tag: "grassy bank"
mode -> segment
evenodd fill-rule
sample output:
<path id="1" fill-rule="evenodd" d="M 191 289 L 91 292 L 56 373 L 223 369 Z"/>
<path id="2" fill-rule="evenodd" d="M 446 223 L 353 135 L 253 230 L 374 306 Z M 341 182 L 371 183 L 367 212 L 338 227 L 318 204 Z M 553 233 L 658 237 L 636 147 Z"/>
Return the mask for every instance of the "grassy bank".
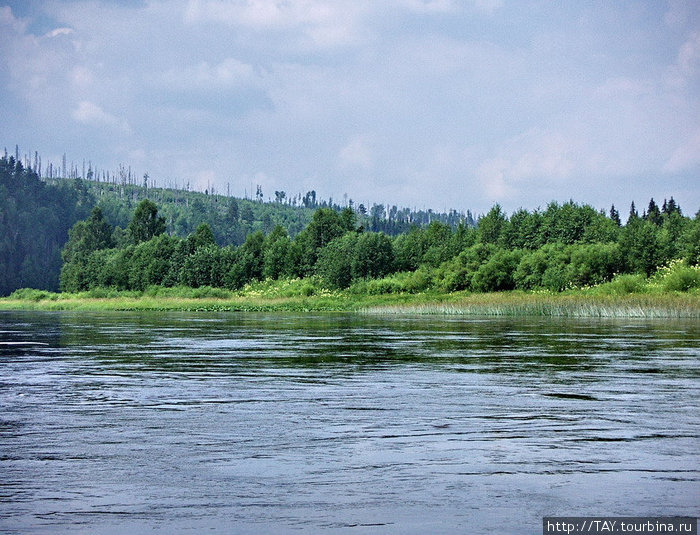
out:
<path id="1" fill-rule="evenodd" d="M 616 281 L 592 288 L 570 290 L 562 293 L 540 292 L 505 292 L 481 294 L 460 292 L 450 293 L 423 292 L 417 293 L 385 293 L 374 295 L 353 290 L 335 291 L 324 288 L 318 280 L 267 281 L 252 284 L 237 292 L 216 288 L 171 288 L 153 287 L 141 292 L 129 292 L 101 289 L 76 294 L 58 293 L 27 289 L 17 291 L 9 297 L 0 299 L 0 310 L 123 310 L 244 311 L 349 311 L 367 314 L 436 314 L 459 315 L 587 317 L 700 318 L 700 295 L 696 289 L 686 293 L 665 291 L 652 283 L 631 285 L 628 280 Z"/>

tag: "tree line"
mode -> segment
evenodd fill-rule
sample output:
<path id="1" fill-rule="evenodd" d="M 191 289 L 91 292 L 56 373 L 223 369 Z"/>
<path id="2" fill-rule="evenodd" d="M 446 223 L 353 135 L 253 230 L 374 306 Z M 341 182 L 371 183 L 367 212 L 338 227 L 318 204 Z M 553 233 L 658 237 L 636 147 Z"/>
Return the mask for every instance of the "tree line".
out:
<path id="1" fill-rule="evenodd" d="M 6 295 L 18 288 L 25 287 L 57 289 L 59 284 L 59 274 L 62 263 L 61 250 L 66 242 L 69 230 L 77 221 L 86 217 L 95 201 L 85 188 L 79 185 L 64 183 L 53 185 L 47 184 L 39 178 L 38 174 L 13 156 L 0 157 L 0 295 Z"/>
<path id="2" fill-rule="evenodd" d="M 368 207 L 345 198 L 342 207 L 331 199 L 321 199 L 314 190 L 302 195 L 289 195 L 283 191 L 275 191 L 275 201 L 263 202 L 262 188 L 257 188 L 255 199 L 239 198 L 218 194 L 211 188 L 202 192 L 190 190 L 189 186 L 165 188 L 155 187 L 155 181 L 145 174 L 142 183 L 128 167 L 120 166 L 117 174 L 98 173 L 91 162 L 84 163 L 81 171 L 64 157 L 62 165 L 45 164 L 43 170 L 41 157 L 35 151 L 33 161 L 29 156 L 19 157 L 19 147 L 15 147 L 15 156 L 4 154 L 0 159 L 0 295 L 6 295 L 23 286 L 56 291 L 59 287 L 59 276 L 62 264 L 61 251 L 68 239 L 68 231 L 77 221 L 89 217 L 92 207 L 99 206 L 104 218 L 113 228 L 119 228 L 113 237 L 113 247 L 121 248 L 128 243 L 126 229 L 138 204 L 145 199 L 157 202 L 167 234 L 186 238 L 206 223 L 212 231 L 216 244 L 222 247 L 243 245 L 249 235 L 260 232 L 267 236 L 278 226 L 283 227 L 292 241 L 308 226 L 316 209 L 327 208 L 340 213 L 346 206 L 356 213 L 358 227 L 374 231 L 382 231 L 393 236 L 406 232 L 414 225 L 426 225 L 432 221 L 440 221 L 454 227 L 463 222 L 475 224 L 471 214 L 453 211 L 441 213 L 374 204 Z"/>
<path id="3" fill-rule="evenodd" d="M 253 280 L 318 277 L 329 287 L 344 288 L 355 285 L 369 292 L 409 292 L 429 289 L 486 291 L 548 289 L 557 292 L 573 286 L 593 285 L 609 280 L 618 273 L 640 273 L 648 275 L 675 258 L 695 266 L 700 260 L 700 211 L 692 219 L 684 215 L 673 197 L 660 207 L 652 200 L 640 216 L 633 204 L 624 226 L 614 205 L 607 214 L 586 205 L 550 203 L 544 210 L 518 210 L 509 216 L 496 204 L 474 227 L 463 222 L 454 226 L 437 220 L 393 237 L 384 232 L 366 229 L 358 212 L 349 206 L 339 211 L 328 207 L 316 209 L 308 225 L 294 236 L 279 224 L 266 233 L 260 230 L 249 233 L 241 245 L 219 245 L 210 224 L 203 222 L 185 238 L 166 233 L 167 224 L 155 203 L 145 198 L 138 204 L 126 229 L 111 226 L 98 206 L 89 218 L 74 225 L 63 253 L 63 266 L 60 279 L 63 291 L 75 292 L 101 287 L 141 291 L 152 285 L 172 286 L 241 288 Z"/>

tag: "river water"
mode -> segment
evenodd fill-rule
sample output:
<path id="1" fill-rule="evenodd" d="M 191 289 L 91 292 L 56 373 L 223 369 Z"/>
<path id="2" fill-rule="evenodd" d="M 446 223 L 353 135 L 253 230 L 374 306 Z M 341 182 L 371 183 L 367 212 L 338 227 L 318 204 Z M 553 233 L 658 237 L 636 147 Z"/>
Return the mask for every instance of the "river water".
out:
<path id="1" fill-rule="evenodd" d="M 0 533 L 168 534 L 173 533 L 541 534 L 542 516 L 634 515 L 700 515 L 700 326 L 697 321 L 557 320 L 538 318 L 369 317 L 335 314 L 86 313 L 0 313 Z"/>

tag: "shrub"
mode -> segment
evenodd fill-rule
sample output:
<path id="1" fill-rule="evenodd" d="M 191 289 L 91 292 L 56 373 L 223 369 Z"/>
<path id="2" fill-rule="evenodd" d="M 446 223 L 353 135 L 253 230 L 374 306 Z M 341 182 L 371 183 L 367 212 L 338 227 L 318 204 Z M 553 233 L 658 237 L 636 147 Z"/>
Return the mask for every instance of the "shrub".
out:
<path id="1" fill-rule="evenodd" d="M 662 288 L 666 291 L 674 291 L 685 292 L 696 288 L 700 288 L 700 266 L 696 266 L 676 265 L 664 276 L 661 282 Z"/>
<path id="2" fill-rule="evenodd" d="M 56 300 L 58 298 L 58 294 L 44 290 L 40 290 L 29 288 L 23 288 L 15 290 L 9 297 L 11 299 L 31 301 L 39 301 L 48 299 L 52 300 Z"/>
<path id="3" fill-rule="evenodd" d="M 522 256 L 522 252 L 518 250 L 509 251 L 501 250 L 496 253 L 475 272 L 472 279 L 472 288 L 476 291 L 485 292 L 511 290 L 515 288 L 514 273 L 519 263 Z"/>
<path id="4" fill-rule="evenodd" d="M 598 290 L 602 293 L 613 295 L 624 295 L 632 293 L 640 293 L 645 290 L 646 282 L 646 278 L 640 274 L 625 274 L 616 276 L 611 282 L 600 285 Z"/>

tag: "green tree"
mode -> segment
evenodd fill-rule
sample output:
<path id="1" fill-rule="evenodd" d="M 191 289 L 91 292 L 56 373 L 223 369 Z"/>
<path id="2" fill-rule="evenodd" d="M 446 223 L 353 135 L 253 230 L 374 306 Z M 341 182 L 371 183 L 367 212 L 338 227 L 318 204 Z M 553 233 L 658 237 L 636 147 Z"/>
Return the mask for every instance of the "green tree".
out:
<path id="1" fill-rule="evenodd" d="M 394 264 L 394 254 L 392 242 L 384 233 L 375 233 L 369 232 L 360 234 L 355 244 L 355 248 L 352 263 L 352 272 L 354 278 L 381 278 L 393 272 Z"/>
<path id="2" fill-rule="evenodd" d="M 353 277 L 352 260 L 355 256 L 356 247 L 358 239 L 358 234 L 350 232 L 333 240 L 320 250 L 316 264 L 316 271 L 326 283 L 333 287 L 340 288 L 347 288 L 352 283 Z"/>
<path id="3" fill-rule="evenodd" d="M 138 204 L 133 217 L 127 229 L 130 238 L 134 244 L 150 240 L 152 238 L 165 232 L 166 225 L 164 218 L 158 215 L 158 208 L 152 201 L 145 199 Z"/>
<path id="4" fill-rule="evenodd" d="M 699 209 L 693 220 L 688 222 L 682 236 L 680 250 L 682 256 L 690 266 L 700 265 L 700 211 Z"/>
<path id="5" fill-rule="evenodd" d="M 224 285 L 227 263 L 225 257 L 225 250 L 213 244 L 209 244 L 198 248 L 186 258 L 181 274 L 181 281 L 184 285 L 195 288 L 205 286 L 220 287 Z"/>
<path id="6" fill-rule="evenodd" d="M 515 283 L 514 274 L 523 254 L 521 250 L 505 250 L 501 249 L 496 252 L 484 263 L 475 272 L 472 279 L 472 287 L 475 291 L 484 292 L 500 291 L 511 290 L 515 288 Z"/>
<path id="7" fill-rule="evenodd" d="M 291 243 L 286 230 L 278 224 L 269 235 L 265 238 L 264 247 L 264 260 L 263 277 L 268 278 L 277 279 L 285 275 L 292 275 L 292 270 L 290 266 L 289 251 Z"/>
<path id="8" fill-rule="evenodd" d="M 210 225 L 207 223 L 202 223 L 197 228 L 194 233 L 187 237 L 187 241 L 191 251 L 193 252 L 202 247 L 206 247 L 216 245 L 215 237 Z"/>
<path id="9" fill-rule="evenodd" d="M 653 198 L 651 198 L 644 218 L 645 219 L 660 227 L 663 222 L 662 214 L 658 207 Z"/>
<path id="10" fill-rule="evenodd" d="M 619 227 L 621 226 L 621 220 L 620 215 L 618 210 L 616 209 L 614 204 L 612 204 L 610 209 L 609 216 L 610 220 L 613 221 L 616 226 Z"/>
<path id="11" fill-rule="evenodd" d="M 415 271 L 423 262 L 424 255 L 429 246 L 425 231 L 414 225 L 408 233 L 397 236 L 394 241 L 394 246 L 396 266 L 397 270 L 402 271 Z"/>
<path id="12" fill-rule="evenodd" d="M 662 259 L 658 234 L 658 227 L 650 221 L 646 221 L 640 218 L 631 218 L 623 230 L 620 240 L 620 250 L 626 266 L 626 270 L 630 272 L 643 273 L 649 276 L 660 266 Z"/>
<path id="13" fill-rule="evenodd" d="M 498 244 L 502 234 L 506 226 L 506 217 L 499 204 L 495 204 L 486 215 L 479 220 L 477 228 L 479 233 L 479 241 L 482 243 Z"/>
<path id="14" fill-rule="evenodd" d="M 572 247 L 567 277 L 567 283 L 580 287 L 599 284 L 611 280 L 622 268 L 622 260 L 619 245 L 615 243 L 578 244 Z"/>
<path id="15" fill-rule="evenodd" d="M 504 227 L 501 237 L 501 241 L 505 247 L 510 249 L 519 248 L 535 249 L 543 244 L 540 241 L 540 228 L 542 224 L 542 215 L 537 211 L 531 213 L 521 208 L 513 213 Z"/>
<path id="16" fill-rule="evenodd" d="M 109 248 L 113 246 L 112 236 L 113 230 L 111 226 L 104 218 L 102 211 L 99 207 L 95 207 L 87 220 L 78 222 L 69 230 L 69 239 L 64 248 L 62 254 L 64 262 L 71 262 L 81 257 L 85 257 L 90 253 L 97 250 Z"/>
<path id="17" fill-rule="evenodd" d="M 225 285 L 233 289 L 237 289 L 242 287 L 253 280 L 262 280 L 264 271 L 264 248 L 265 236 L 260 230 L 248 235 L 244 244 L 239 247 L 232 256 L 232 264 L 225 277 Z"/>
<path id="18" fill-rule="evenodd" d="M 421 262 L 433 267 L 436 267 L 450 258 L 456 253 L 451 249 L 452 242 L 452 231 L 448 224 L 437 221 L 432 221 L 425 231 L 425 237 L 427 248 L 424 253 Z"/>

